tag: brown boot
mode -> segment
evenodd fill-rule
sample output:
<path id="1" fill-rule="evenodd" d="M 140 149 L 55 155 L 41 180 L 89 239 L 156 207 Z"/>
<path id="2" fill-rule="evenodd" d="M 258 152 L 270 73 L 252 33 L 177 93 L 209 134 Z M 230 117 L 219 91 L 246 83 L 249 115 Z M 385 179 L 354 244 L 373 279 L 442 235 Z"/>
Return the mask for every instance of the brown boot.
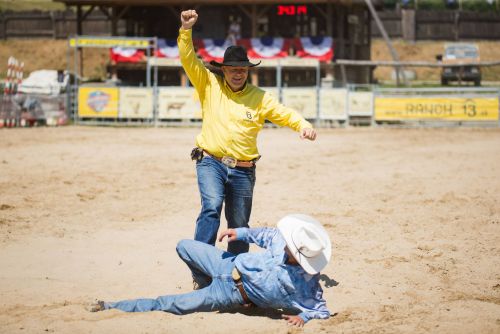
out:
<path id="1" fill-rule="evenodd" d="M 100 300 L 96 300 L 89 305 L 88 304 L 87 310 L 91 312 L 97 312 L 105 310 L 104 301 Z"/>

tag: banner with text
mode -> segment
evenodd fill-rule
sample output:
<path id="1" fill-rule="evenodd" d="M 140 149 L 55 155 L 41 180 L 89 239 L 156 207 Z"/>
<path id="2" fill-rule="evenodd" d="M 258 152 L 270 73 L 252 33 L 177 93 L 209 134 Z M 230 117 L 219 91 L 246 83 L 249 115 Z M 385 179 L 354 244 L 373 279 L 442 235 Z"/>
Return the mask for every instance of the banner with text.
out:
<path id="1" fill-rule="evenodd" d="M 118 103 L 119 95 L 118 88 L 102 87 L 80 87 L 78 93 L 78 113 L 79 117 L 104 118 L 118 118 Z"/>
<path id="2" fill-rule="evenodd" d="M 132 118 L 136 119 L 153 118 L 153 88 L 138 88 L 132 87 L 134 88 L 120 88 L 119 93 L 119 112 L 120 118 Z"/>
<path id="3" fill-rule="evenodd" d="M 284 105 L 297 111 L 305 118 L 309 119 L 316 118 L 317 112 L 317 95 L 316 88 L 287 88 L 282 91 L 282 101 Z"/>
<path id="4" fill-rule="evenodd" d="M 373 111 L 373 92 L 350 92 L 348 98 L 349 116 L 371 116 Z"/>
<path id="5" fill-rule="evenodd" d="M 201 107 L 198 96 L 194 88 L 166 87 L 168 88 L 160 88 L 158 97 L 159 115 L 159 119 L 194 119 L 201 118 Z"/>
<path id="6" fill-rule="evenodd" d="M 321 119 L 340 120 L 347 120 L 346 106 L 347 94 L 347 89 L 321 89 L 320 93 Z"/>
<path id="7" fill-rule="evenodd" d="M 72 47 L 83 47 L 106 48 L 120 47 L 131 48 L 147 48 L 152 44 L 152 39 L 144 38 L 117 37 L 100 37 L 81 36 L 74 38 L 69 39 L 69 45 Z"/>
<path id="8" fill-rule="evenodd" d="M 475 97 L 471 98 L 451 97 L 418 97 L 413 98 L 401 97 L 375 97 L 375 120 L 379 121 L 390 120 L 434 120 L 457 121 L 499 121 L 499 102 L 497 97 Z"/>

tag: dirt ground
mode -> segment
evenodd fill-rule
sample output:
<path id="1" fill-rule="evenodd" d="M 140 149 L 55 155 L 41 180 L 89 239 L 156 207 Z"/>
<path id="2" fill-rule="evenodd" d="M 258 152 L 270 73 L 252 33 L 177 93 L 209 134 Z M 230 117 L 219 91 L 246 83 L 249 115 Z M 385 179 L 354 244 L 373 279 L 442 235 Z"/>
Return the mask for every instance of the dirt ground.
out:
<path id="1" fill-rule="evenodd" d="M 0 333 L 192 333 L 196 330 L 213 333 L 500 333 L 500 129 L 403 129 L 369 128 L 320 129 L 317 142 L 302 141 L 289 129 L 264 129 L 259 139 L 262 158 L 258 165 L 251 226 L 272 226 L 284 215 L 298 212 L 312 215 L 325 225 L 333 242 L 332 260 L 323 273 L 324 297 L 333 316 L 327 320 L 313 320 L 302 330 L 289 327 L 278 313 L 259 310 L 229 313 L 202 313 L 180 316 L 160 312 L 129 314 L 118 311 L 89 313 L 84 306 L 93 299 L 116 300 L 191 291 L 190 273 L 175 253 L 176 243 L 183 238 L 191 238 L 200 206 L 194 167 L 188 156 L 198 129 L 81 127 L 70 126 L 57 128 L 2 129 L 0 135 Z"/>

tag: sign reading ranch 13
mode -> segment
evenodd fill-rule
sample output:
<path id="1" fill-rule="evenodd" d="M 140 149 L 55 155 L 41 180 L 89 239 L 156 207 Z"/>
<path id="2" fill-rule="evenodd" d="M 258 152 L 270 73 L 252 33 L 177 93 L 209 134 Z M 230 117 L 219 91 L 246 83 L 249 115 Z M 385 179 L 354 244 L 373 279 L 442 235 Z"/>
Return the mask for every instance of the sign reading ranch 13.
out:
<path id="1" fill-rule="evenodd" d="M 118 88 L 92 87 L 79 87 L 78 102 L 78 113 L 79 117 L 102 118 L 118 118 L 118 107 L 119 93 Z"/>
<path id="2" fill-rule="evenodd" d="M 424 97 L 413 98 L 397 97 L 375 97 L 375 108 L 374 112 L 376 121 L 392 120 L 427 120 L 472 121 L 499 121 L 499 102 L 497 97 L 456 98 Z"/>

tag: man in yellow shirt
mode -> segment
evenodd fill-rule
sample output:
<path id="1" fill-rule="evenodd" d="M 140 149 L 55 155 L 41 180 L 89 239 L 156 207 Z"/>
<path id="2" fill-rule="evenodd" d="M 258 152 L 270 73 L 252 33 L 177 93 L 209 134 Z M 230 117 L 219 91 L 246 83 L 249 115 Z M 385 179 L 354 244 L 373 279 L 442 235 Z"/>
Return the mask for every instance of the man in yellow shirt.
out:
<path id="1" fill-rule="evenodd" d="M 280 126 L 287 126 L 300 133 L 300 139 L 316 140 L 316 133 L 311 124 L 295 111 L 284 106 L 263 90 L 247 82 L 249 68 L 258 65 L 250 62 L 245 49 L 240 46 L 231 46 L 225 51 L 223 63 L 210 62 L 222 70 L 223 76 L 211 73 L 197 57 L 192 43 L 192 28 L 199 16 L 194 9 L 181 12 L 181 27 L 179 31 L 178 44 L 182 66 L 199 96 L 202 109 L 202 129 L 196 140 L 196 146 L 191 155 L 196 164 L 199 189 L 201 196 L 202 209 L 196 223 L 195 240 L 214 245 L 219 227 L 222 207 L 225 201 L 225 214 L 229 228 L 247 227 L 251 212 L 253 191 L 255 180 L 255 164 L 260 156 L 256 145 L 258 132 L 262 129 L 266 119 Z M 228 251 L 237 254 L 249 251 L 247 243 L 236 241 L 228 245 Z"/>

